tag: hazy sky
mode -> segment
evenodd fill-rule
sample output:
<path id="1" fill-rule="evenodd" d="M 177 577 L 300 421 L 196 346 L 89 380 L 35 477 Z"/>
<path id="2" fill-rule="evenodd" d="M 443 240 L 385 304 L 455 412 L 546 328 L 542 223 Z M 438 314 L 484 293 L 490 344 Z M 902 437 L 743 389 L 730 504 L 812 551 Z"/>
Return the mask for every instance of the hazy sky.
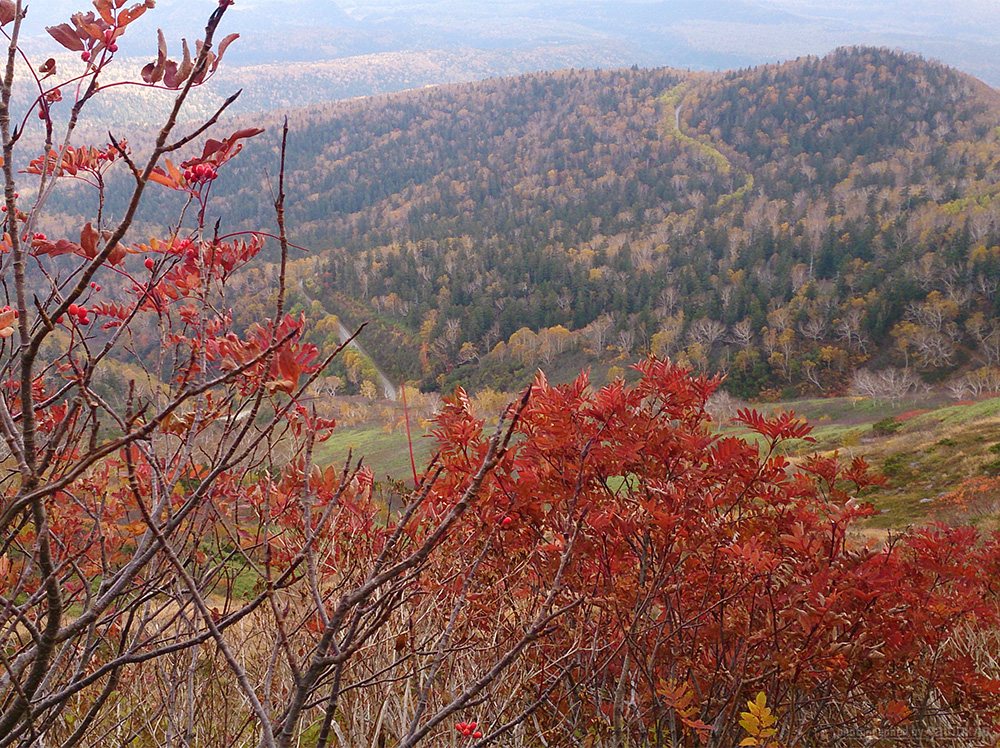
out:
<path id="1" fill-rule="evenodd" d="M 592 44 L 594 66 L 606 66 L 626 57 L 640 64 L 712 69 L 733 67 L 826 52 L 840 45 L 861 44 L 895 47 L 937 58 L 1000 86 L 1000 0 L 342 0 L 238 0 L 230 10 L 225 29 L 239 31 L 247 37 L 233 56 L 243 63 L 284 59 L 316 60 L 403 49 L 498 48 L 521 49 L 539 45 Z M 154 51 L 156 25 L 165 27 L 169 37 L 195 37 L 218 0 L 160 0 L 122 47 L 125 52 L 142 56 Z M 27 33 L 44 35 L 43 26 L 67 18 L 75 10 L 90 8 L 88 0 L 34 0 L 30 5 Z"/>

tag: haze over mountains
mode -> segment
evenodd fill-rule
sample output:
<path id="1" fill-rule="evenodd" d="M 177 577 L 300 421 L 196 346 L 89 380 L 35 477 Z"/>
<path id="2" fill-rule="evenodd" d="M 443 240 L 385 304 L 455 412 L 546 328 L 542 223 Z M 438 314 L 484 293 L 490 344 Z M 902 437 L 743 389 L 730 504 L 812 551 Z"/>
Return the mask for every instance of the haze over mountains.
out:
<path id="1" fill-rule="evenodd" d="M 957 0 L 947 3 L 924 0 L 825 3 L 812 0 L 637 0 L 425 0 L 239 0 L 230 10 L 224 31 L 238 31 L 244 38 L 232 48 L 211 100 L 244 83 L 247 91 L 238 108 L 243 111 L 293 106 L 430 85 L 552 69 L 668 66 L 680 69 L 723 70 L 826 53 L 841 45 L 865 45 L 897 48 L 940 60 L 995 85 L 1000 85 L 1000 6 L 988 0 Z M 139 58 L 152 57 L 156 26 L 166 29 L 169 43 L 177 47 L 180 37 L 197 38 L 216 0 L 160 0 L 123 40 L 122 53 Z M 88 5 L 80 0 L 49 0 L 58 15 L 68 16 Z M 41 14 L 29 14 L 24 33 L 46 43 Z M 135 109 L 133 101 L 125 101 L 124 110 Z"/>

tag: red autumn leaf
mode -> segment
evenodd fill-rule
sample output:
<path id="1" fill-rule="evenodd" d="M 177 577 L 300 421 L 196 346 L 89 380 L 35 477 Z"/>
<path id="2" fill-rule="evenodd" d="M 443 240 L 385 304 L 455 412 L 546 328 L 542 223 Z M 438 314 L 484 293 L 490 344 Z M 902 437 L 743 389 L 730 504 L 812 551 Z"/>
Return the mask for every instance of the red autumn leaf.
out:
<path id="1" fill-rule="evenodd" d="M 53 257 L 73 253 L 81 253 L 82 249 L 80 245 L 63 238 L 54 242 L 46 240 L 38 240 L 32 242 L 33 253 L 37 256 L 48 255 Z"/>

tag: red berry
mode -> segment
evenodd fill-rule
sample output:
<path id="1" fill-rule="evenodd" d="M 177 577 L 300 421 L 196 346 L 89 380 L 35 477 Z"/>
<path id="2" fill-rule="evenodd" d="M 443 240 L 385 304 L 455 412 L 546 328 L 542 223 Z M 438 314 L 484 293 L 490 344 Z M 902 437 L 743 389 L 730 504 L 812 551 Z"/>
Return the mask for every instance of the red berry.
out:
<path id="1" fill-rule="evenodd" d="M 86 316 L 81 316 L 78 321 L 80 325 L 85 326 L 90 324 L 90 319 Z"/>
<path id="2" fill-rule="evenodd" d="M 59 315 L 55 320 L 56 323 L 59 324 L 63 323 L 64 319 L 64 315 Z"/>
<path id="3" fill-rule="evenodd" d="M 115 43 L 110 43 L 112 44 L 108 45 L 108 50 L 112 53 L 114 53 L 118 51 L 118 45 Z"/>
<path id="4" fill-rule="evenodd" d="M 71 304 L 68 308 L 68 312 L 72 315 L 77 316 L 80 312 L 80 307 L 75 304 Z"/>
<path id="5" fill-rule="evenodd" d="M 482 738 L 483 734 L 479 731 L 477 731 L 473 733 L 472 737 L 477 739 Z"/>
<path id="6" fill-rule="evenodd" d="M 154 259 L 150 258 L 146 258 L 144 262 L 145 267 L 149 270 L 152 271 L 155 265 Z"/>
<path id="7" fill-rule="evenodd" d="M 84 50 L 81 54 L 81 58 L 84 62 L 88 62 L 91 58 L 91 54 L 89 50 Z"/>
<path id="8" fill-rule="evenodd" d="M 96 285 L 95 287 L 95 291 L 100 292 L 102 287 L 100 285 Z"/>

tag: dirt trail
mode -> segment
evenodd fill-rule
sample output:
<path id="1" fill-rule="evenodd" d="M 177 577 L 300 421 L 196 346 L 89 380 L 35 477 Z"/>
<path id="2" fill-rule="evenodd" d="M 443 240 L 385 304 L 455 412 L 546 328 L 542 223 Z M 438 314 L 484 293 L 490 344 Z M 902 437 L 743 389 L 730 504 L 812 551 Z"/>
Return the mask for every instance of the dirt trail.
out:
<path id="1" fill-rule="evenodd" d="M 385 399 L 397 402 L 398 394 L 396 387 L 379 366 L 376 361 L 362 346 L 355 338 L 350 344 L 357 352 L 371 361 L 379 378 Z M 337 320 L 338 335 L 342 343 L 349 339 L 352 333 L 342 322 L 338 315 Z M 303 283 L 299 281 L 299 290 L 310 304 L 318 303 L 326 314 L 333 315 L 322 302 L 313 299 L 307 294 Z"/>

